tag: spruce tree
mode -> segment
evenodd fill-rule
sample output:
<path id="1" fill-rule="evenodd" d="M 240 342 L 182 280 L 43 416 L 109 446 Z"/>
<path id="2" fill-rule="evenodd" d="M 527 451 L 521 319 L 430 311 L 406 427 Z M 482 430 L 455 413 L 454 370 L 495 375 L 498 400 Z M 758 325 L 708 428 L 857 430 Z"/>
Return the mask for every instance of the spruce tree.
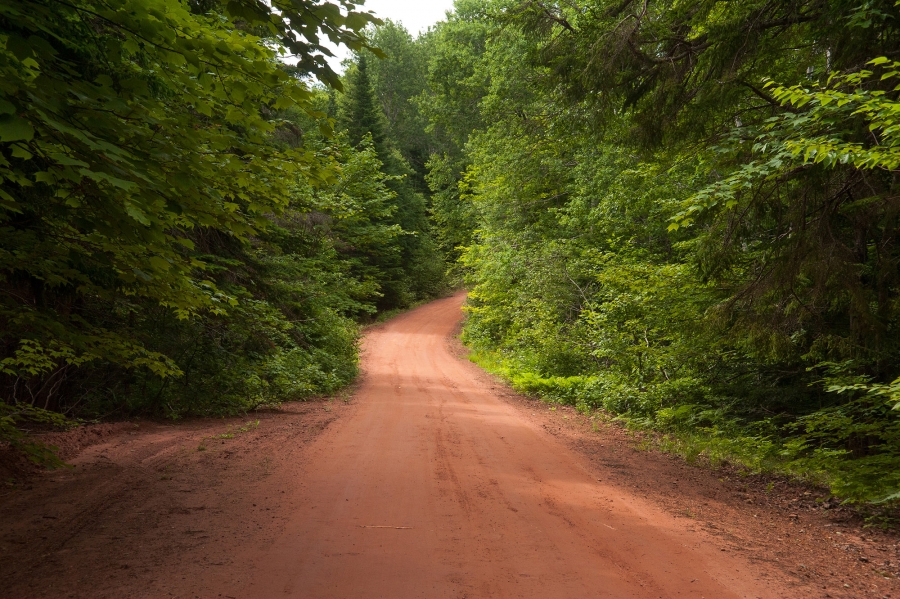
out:
<path id="1" fill-rule="evenodd" d="M 368 69 L 366 54 L 360 54 L 354 67 L 349 70 L 347 77 L 346 95 L 341 105 L 338 120 L 343 129 L 347 130 L 351 144 L 357 146 L 367 134 L 371 134 L 373 143 L 380 160 L 386 164 L 389 151 L 386 143 L 387 139 L 383 114 L 375 97 Z"/>
<path id="2" fill-rule="evenodd" d="M 339 100 L 338 125 L 347 132 L 351 144 L 357 146 L 369 135 L 378 158 L 382 164 L 382 172 L 392 177 L 386 185 L 393 192 L 396 211 L 389 220 L 407 233 L 400 240 L 400 253 L 395 263 L 382 257 L 377 265 L 387 277 L 381 284 L 382 299 L 378 304 L 379 309 L 393 309 L 438 292 L 443 284 L 443 264 L 430 237 L 425 198 L 416 191 L 410 179 L 415 173 L 397 148 L 397 142 L 389 136 L 387 119 L 377 98 L 365 54 L 359 54 L 355 63 L 349 68 L 345 77 L 345 96 Z"/>

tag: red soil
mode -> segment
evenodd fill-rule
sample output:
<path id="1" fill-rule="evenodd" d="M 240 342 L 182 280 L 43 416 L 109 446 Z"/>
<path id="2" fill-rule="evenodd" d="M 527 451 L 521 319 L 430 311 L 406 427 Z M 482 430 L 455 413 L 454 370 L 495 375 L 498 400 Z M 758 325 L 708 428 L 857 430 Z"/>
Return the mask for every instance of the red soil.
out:
<path id="1" fill-rule="evenodd" d="M 276 597 L 329 598 L 486 597 L 583 598 L 880 597 L 896 595 L 897 539 L 862 528 L 842 510 L 824 510 L 803 488 L 694 467 L 656 452 L 635 450 L 635 439 L 613 425 L 594 430 L 586 416 L 518 396 L 465 360 L 455 339 L 462 294 L 420 308 L 369 331 L 364 344 L 362 381 L 349 403 L 337 400 L 290 405 L 242 419 L 171 424 L 143 423 L 108 425 L 55 436 L 74 469 L 26 475 L 13 463 L 0 502 L 0 595 L 18 598 L 229 597 L 250 599 Z"/>

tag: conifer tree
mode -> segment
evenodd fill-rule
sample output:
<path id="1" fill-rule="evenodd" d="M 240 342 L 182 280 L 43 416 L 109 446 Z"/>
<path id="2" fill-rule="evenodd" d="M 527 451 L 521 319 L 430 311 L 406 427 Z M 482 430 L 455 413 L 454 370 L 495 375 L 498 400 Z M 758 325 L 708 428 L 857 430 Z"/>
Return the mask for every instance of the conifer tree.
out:
<path id="1" fill-rule="evenodd" d="M 350 69 L 347 78 L 347 87 L 345 96 L 340 108 L 338 118 L 339 123 L 348 133 L 351 144 L 357 146 L 367 134 L 371 135 L 374 146 L 382 162 L 386 163 L 387 154 L 385 126 L 384 117 L 374 94 L 368 70 L 366 54 L 360 54 L 354 67 Z"/>
<path id="2" fill-rule="evenodd" d="M 390 138 L 387 119 L 377 98 L 369 69 L 368 57 L 360 52 L 345 76 L 345 93 L 338 105 L 338 126 L 347 132 L 351 144 L 357 146 L 370 136 L 372 145 L 382 165 L 382 172 L 392 177 L 386 184 L 394 194 L 395 213 L 391 218 L 392 223 L 398 225 L 406 234 L 400 240 L 400 253 L 396 262 L 379 255 L 378 267 L 388 276 L 382 284 L 383 299 L 378 303 L 379 309 L 393 309 L 438 292 L 443 284 L 443 263 L 430 236 L 425 197 L 417 191 L 411 180 L 415 173 L 398 149 L 396 140 Z"/>

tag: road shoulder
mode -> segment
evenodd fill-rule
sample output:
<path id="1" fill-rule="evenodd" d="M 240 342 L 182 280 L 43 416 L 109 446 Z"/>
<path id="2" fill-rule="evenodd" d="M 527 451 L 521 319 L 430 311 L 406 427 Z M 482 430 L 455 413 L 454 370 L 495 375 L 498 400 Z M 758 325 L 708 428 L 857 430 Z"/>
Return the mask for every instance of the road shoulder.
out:
<path id="1" fill-rule="evenodd" d="M 760 578 L 796 591 L 796 597 L 897 597 L 900 590 L 900 538 L 897 533 L 868 526 L 850 511 L 819 501 L 814 490 L 778 477 L 743 475 L 737 468 L 716 468 L 688 464 L 680 457 L 668 455 L 650 447 L 645 438 L 624 428 L 621 424 L 582 414 L 570 406 L 551 404 L 516 393 L 505 382 L 467 361 L 468 350 L 455 334 L 447 339 L 450 352 L 468 363 L 476 377 L 527 420 L 561 442 L 582 458 L 584 466 L 599 480 L 617 486 L 679 519 L 686 529 L 705 533 L 719 550 L 743 558 L 755 567 Z"/>

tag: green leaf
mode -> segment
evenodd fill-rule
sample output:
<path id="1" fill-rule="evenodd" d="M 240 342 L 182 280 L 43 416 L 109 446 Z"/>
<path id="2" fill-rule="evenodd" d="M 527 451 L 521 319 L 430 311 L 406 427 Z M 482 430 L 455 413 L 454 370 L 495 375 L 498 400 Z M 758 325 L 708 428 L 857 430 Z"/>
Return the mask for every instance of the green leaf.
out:
<path id="1" fill-rule="evenodd" d="M 348 28 L 354 30 L 360 30 L 367 26 L 369 23 L 382 24 L 381 20 L 376 18 L 369 13 L 361 12 L 348 12 L 345 23 Z"/>
<path id="2" fill-rule="evenodd" d="M 34 155 L 24 147 L 17 144 L 12 147 L 11 155 L 16 158 L 27 160 L 31 159 Z"/>
<path id="3" fill-rule="evenodd" d="M 0 142 L 31 141 L 34 136 L 34 129 L 30 123 L 24 119 L 14 115 L 5 114 L 0 116 Z"/>
<path id="4" fill-rule="evenodd" d="M 144 212 L 129 202 L 125 202 L 125 210 L 128 215 L 135 220 L 140 223 L 144 225 L 150 225 L 151 223 L 145 212 Z"/>

